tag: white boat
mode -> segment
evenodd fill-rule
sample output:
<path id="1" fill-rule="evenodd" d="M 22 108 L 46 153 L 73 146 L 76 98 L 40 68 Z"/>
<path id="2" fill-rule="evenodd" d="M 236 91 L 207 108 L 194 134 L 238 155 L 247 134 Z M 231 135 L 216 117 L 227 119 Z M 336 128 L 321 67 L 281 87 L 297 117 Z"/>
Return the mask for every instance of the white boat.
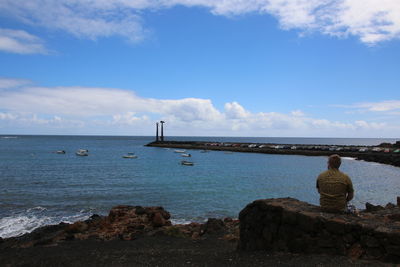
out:
<path id="1" fill-rule="evenodd" d="M 211 151 L 208 150 L 201 150 L 200 153 L 207 153 Z"/>
<path id="2" fill-rule="evenodd" d="M 192 166 L 195 164 L 193 162 L 185 161 L 181 161 L 181 164 L 184 165 L 188 166 Z"/>
<path id="3" fill-rule="evenodd" d="M 191 154 L 187 153 L 184 153 L 180 155 L 183 157 L 191 157 Z"/>
<path id="4" fill-rule="evenodd" d="M 88 156 L 88 150 L 86 149 L 79 149 L 76 153 L 77 156 Z"/>
<path id="5" fill-rule="evenodd" d="M 124 158 L 137 158 L 137 154 L 136 156 L 133 152 L 131 152 L 127 153 L 128 154 L 121 156 Z"/>
<path id="6" fill-rule="evenodd" d="M 186 150 L 174 150 L 175 153 L 186 153 Z"/>
<path id="7" fill-rule="evenodd" d="M 59 150 L 54 153 L 58 154 L 66 154 L 66 151 L 64 150 Z"/>

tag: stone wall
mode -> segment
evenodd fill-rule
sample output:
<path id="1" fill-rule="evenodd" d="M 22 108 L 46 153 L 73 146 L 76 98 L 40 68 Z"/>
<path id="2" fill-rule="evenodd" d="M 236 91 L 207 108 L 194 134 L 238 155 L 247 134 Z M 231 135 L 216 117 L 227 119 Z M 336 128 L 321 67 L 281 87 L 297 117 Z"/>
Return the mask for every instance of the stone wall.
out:
<path id="1" fill-rule="evenodd" d="M 321 253 L 347 255 L 353 258 L 375 259 L 393 262 L 400 262 L 400 208 L 393 204 L 370 211 L 364 211 L 357 214 L 336 214 L 321 212 L 319 207 L 291 198 L 283 198 L 281 199 L 274 199 L 256 200 L 245 207 L 239 214 L 240 226 L 240 234 L 239 249 L 248 251 L 259 250 L 281 251 L 299 253 Z"/>

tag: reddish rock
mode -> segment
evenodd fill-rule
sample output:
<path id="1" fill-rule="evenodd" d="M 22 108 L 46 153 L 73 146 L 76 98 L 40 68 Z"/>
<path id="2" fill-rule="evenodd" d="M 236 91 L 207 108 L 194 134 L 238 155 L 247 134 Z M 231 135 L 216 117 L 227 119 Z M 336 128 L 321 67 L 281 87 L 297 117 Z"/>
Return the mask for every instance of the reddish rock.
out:
<path id="1" fill-rule="evenodd" d="M 352 259 L 355 260 L 360 258 L 364 252 L 360 244 L 357 243 L 355 244 L 350 248 L 348 252 L 348 256 Z"/>
<path id="2" fill-rule="evenodd" d="M 158 227 L 164 226 L 166 223 L 166 221 L 161 214 L 161 213 L 156 212 L 153 216 L 152 221 L 153 226 Z"/>
<path id="3" fill-rule="evenodd" d="M 81 233 L 87 230 L 88 229 L 88 225 L 84 222 L 80 222 L 80 221 L 67 226 L 65 230 L 65 232 L 70 233 L 68 234 Z"/>
<path id="4" fill-rule="evenodd" d="M 203 233 L 212 234 L 217 234 L 221 232 L 225 229 L 224 227 L 225 225 L 223 221 L 221 219 L 209 218 L 203 228 L 202 226 L 202 231 Z"/>

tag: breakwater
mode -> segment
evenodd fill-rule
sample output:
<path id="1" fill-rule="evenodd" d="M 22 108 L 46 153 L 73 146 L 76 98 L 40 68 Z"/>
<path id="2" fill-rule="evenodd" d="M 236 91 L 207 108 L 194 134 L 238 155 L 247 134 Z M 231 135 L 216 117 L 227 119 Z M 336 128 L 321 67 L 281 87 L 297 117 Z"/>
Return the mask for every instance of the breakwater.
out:
<path id="1" fill-rule="evenodd" d="M 211 150 L 218 151 L 229 151 L 234 152 L 257 153 L 291 155 L 316 156 L 328 156 L 336 153 L 342 157 L 350 157 L 361 160 L 386 164 L 400 167 L 400 141 L 398 141 L 394 144 L 384 143 L 377 146 L 345 146 L 323 145 L 312 145 L 280 144 L 241 143 L 225 143 L 211 142 L 189 141 L 161 141 L 157 142 L 151 142 L 145 146 L 185 149 L 195 149 L 207 151 Z"/>

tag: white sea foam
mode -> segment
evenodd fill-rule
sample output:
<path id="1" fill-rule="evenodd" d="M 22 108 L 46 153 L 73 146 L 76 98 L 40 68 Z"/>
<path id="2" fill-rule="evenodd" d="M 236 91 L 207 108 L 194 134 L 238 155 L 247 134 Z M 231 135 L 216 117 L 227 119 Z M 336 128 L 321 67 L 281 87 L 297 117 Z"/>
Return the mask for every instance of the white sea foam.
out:
<path id="1" fill-rule="evenodd" d="M 0 237 L 5 238 L 23 235 L 23 234 L 31 232 L 37 228 L 46 225 L 51 224 L 52 222 L 51 218 L 47 217 L 43 217 L 39 218 L 35 216 L 17 216 L 15 217 L 5 217 L 0 219 Z"/>
<path id="2" fill-rule="evenodd" d="M 189 224 L 192 222 L 184 219 L 171 219 L 171 223 L 174 225 L 180 224 L 183 225 Z"/>
<path id="3" fill-rule="evenodd" d="M 70 216 L 66 216 L 59 218 L 46 216 L 28 215 L 19 215 L 7 217 L 0 218 L 0 237 L 5 238 L 13 237 L 22 235 L 26 233 L 29 233 L 38 228 L 43 226 L 57 224 L 61 222 L 70 223 L 76 222 L 77 221 L 89 219 L 89 215 L 85 214 L 78 214 Z"/>
<path id="4" fill-rule="evenodd" d="M 5 139 L 15 139 L 19 137 L 15 136 L 3 136 L 0 138 Z"/>
<path id="5" fill-rule="evenodd" d="M 342 157 L 342 159 L 347 160 L 355 160 L 355 158 L 351 157 Z"/>

